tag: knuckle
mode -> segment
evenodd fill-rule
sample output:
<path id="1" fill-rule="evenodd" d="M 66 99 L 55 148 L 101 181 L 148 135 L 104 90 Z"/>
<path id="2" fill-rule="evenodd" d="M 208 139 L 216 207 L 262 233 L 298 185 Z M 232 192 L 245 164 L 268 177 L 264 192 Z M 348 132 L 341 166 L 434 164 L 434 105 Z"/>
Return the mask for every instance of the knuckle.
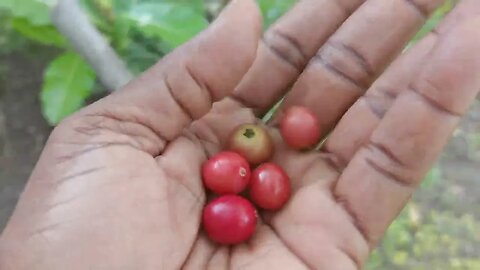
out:
<path id="1" fill-rule="evenodd" d="M 395 155 L 395 154 L 387 145 L 371 141 L 365 146 L 367 153 L 365 159 L 367 164 L 373 169 L 383 175 L 387 178 L 395 182 L 401 186 L 411 187 L 415 187 L 418 183 L 418 181 L 410 168 L 409 169 L 405 162 Z"/>
<path id="2" fill-rule="evenodd" d="M 348 81 L 364 92 L 368 89 L 372 82 L 374 77 L 374 72 L 366 57 L 352 46 L 347 45 L 340 42 L 329 41 L 318 53 L 313 59 L 313 63 L 321 63 L 325 68 L 338 77 Z"/>
<path id="3" fill-rule="evenodd" d="M 365 102 L 370 110 L 378 119 L 382 119 L 393 103 L 395 98 L 395 97 L 385 93 L 385 91 L 382 91 L 380 95 L 376 94 L 368 94 L 368 93 L 362 98 L 366 101 Z"/>
<path id="4" fill-rule="evenodd" d="M 305 66 L 308 60 L 303 48 L 299 41 L 294 37 L 281 32 L 280 30 L 273 28 L 265 34 L 263 40 L 264 44 L 279 58 L 286 62 L 300 72 Z"/>
<path id="5" fill-rule="evenodd" d="M 457 117 L 459 117 L 463 114 L 457 110 L 455 104 L 455 98 L 449 98 L 450 95 L 445 95 L 449 90 L 435 84 L 427 79 L 424 79 L 410 85 L 408 89 L 411 91 L 417 96 L 433 110 L 447 115 Z"/>

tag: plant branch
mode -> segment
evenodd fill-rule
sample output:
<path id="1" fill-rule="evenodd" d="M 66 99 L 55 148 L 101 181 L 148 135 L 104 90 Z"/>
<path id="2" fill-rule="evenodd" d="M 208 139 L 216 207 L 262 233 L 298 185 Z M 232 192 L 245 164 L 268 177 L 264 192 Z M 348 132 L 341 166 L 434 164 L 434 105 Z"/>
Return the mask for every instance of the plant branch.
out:
<path id="1" fill-rule="evenodd" d="M 51 18 L 54 25 L 71 43 L 77 52 L 82 55 L 95 71 L 100 81 L 108 90 L 112 91 L 120 88 L 130 81 L 134 77 L 127 68 L 125 64 L 116 53 L 102 35 L 91 22 L 80 6 L 77 0 L 60 0 L 52 7 L 51 14 Z"/>

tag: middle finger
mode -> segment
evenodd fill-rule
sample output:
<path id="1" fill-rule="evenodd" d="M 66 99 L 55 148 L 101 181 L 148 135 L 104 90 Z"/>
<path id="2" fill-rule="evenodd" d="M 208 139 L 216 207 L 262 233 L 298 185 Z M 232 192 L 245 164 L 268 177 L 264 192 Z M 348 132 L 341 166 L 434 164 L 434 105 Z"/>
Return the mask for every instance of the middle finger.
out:
<path id="1" fill-rule="evenodd" d="M 295 80 L 302 71 L 309 60 L 321 46 L 338 28 L 365 0 L 303 0 L 297 2 L 288 13 L 282 17 L 268 29 L 259 45 L 255 61 L 234 92 L 237 99 L 242 101 L 243 105 L 253 108 L 256 114 L 260 115 L 267 111 Z"/>
<path id="2" fill-rule="evenodd" d="M 360 97 L 390 62 L 402 49 L 408 41 L 418 30 L 432 11 L 441 4 L 444 0 L 369 0 L 357 10 L 323 46 L 311 61 L 286 97 L 279 114 L 277 114 L 273 123 L 280 117 L 282 111 L 286 108 L 293 105 L 301 105 L 309 108 L 318 115 L 325 135 L 358 97 Z"/>

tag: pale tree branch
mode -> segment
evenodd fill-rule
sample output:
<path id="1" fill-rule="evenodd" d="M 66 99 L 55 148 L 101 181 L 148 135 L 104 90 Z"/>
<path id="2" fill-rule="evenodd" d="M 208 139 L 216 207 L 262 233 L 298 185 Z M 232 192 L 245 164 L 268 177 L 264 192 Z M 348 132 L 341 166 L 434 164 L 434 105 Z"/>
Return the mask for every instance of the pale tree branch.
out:
<path id="1" fill-rule="evenodd" d="M 77 0 L 60 0 L 51 8 L 51 18 L 54 25 L 70 42 L 78 53 L 83 56 L 95 71 L 100 81 L 108 90 L 112 91 L 120 88 L 130 81 L 133 77 L 132 73 L 128 70 L 125 64 L 116 53 L 107 41 L 91 22 L 80 6 Z"/>

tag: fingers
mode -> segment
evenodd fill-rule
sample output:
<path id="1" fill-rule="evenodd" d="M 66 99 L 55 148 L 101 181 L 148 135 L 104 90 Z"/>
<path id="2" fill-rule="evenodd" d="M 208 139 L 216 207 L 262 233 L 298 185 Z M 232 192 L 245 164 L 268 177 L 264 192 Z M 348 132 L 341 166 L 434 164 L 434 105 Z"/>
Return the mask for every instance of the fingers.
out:
<path id="1" fill-rule="evenodd" d="M 370 144 L 358 151 L 340 177 L 334 191 L 335 195 L 355 219 L 357 226 L 372 246 L 376 244 L 388 226 L 403 207 L 420 181 L 437 158 L 460 119 L 474 99 L 480 87 L 480 55 L 477 51 L 480 45 L 480 19 L 476 18 L 457 26 L 449 34 L 442 38 L 432 52 L 431 58 L 410 86 L 401 93 L 382 121 L 370 137 Z"/>
<path id="2" fill-rule="evenodd" d="M 309 60 L 326 40 L 340 25 L 364 0 L 343 0 L 339 1 L 321 0 L 304 0 L 298 2 L 294 7 L 265 33 L 263 40 L 259 45 L 257 55 L 252 66 L 235 91 L 235 96 L 247 106 L 256 109 L 258 116 L 270 108 L 295 80 Z"/>
<path id="3" fill-rule="evenodd" d="M 324 148 L 326 152 L 333 153 L 341 162 L 340 166 L 346 165 L 358 149 L 367 143 L 371 134 L 388 110 L 397 95 L 406 88 L 428 60 L 428 56 L 438 39 L 438 35 L 442 35 L 459 23 L 473 17 L 480 15 L 480 2 L 475 0 L 463 0 L 446 17 L 442 23 L 437 27 L 437 30 L 431 33 L 404 54 L 392 64 L 372 86 L 363 97 L 358 100 L 346 113 L 330 135 L 326 143 Z"/>
<path id="4" fill-rule="evenodd" d="M 205 31 L 188 43 L 164 58 L 157 64 L 123 89 L 115 93 L 86 110 L 83 114 L 96 115 L 115 119 L 120 122 L 135 122 L 147 127 L 159 137 L 166 141 L 170 141 L 177 137 L 188 124 L 206 114 L 210 109 L 213 102 L 222 98 L 230 93 L 238 83 L 250 66 L 256 54 L 256 49 L 261 31 L 261 22 L 259 13 L 255 3 L 251 0 L 237 0 L 232 2 L 214 23 Z"/>
<path id="5" fill-rule="evenodd" d="M 324 22 L 320 20 L 329 18 L 338 7 L 332 6 L 332 1 L 317 0 L 315 5 L 310 0 L 298 1 L 294 8 L 269 30 L 270 34 L 265 35 L 276 35 L 270 33 L 287 33 L 289 38 L 278 39 L 275 48 L 282 54 L 272 52 L 270 47 L 260 44 L 255 61 L 234 93 L 236 100 L 221 101 L 222 105 L 215 105 L 218 109 L 204 117 L 200 123 L 196 122 L 194 129 L 196 134 L 212 145 L 224 142 L 230 133 L 238 124 L 255 122 L 255 117 L 249 111 L 244 109 L 245 105 L 256 108 L 257 115 L 270 107 L 292 82 L 300 72 L 285 60 L 293 57 L 294 52 L 302 51 L 305 56 L 311 57 L 336 29 L 341 22 L 336 21 L 337 15 Z M 393 5 L 391 1 L 368 0 L 346 21 L 335 35 L 363 49 L 372 50 L 373 54 L 379 59 L 389 54 L 385 52 L 381 55 L 376 51 L 379 44 L 392 51 L 392 45 L 396 51 L 403 46 L 391 43 L 406 39 L 415 32 L 415 28 L 419 26 L 424 19 L 417 11 L 402 0 L 395 0 Z M 346 110 L 350 103 L 342 105 L 342 100 L 336 97 L 334 93 L 344 94 L 350 99 L 349 93 L 354 93 L 350 85 L 342 85 L 338 83 L 334 85 L 328 85 L 330 78 L 314 86 L 305 93 L 298 87 L 290 93 L 296 97 L 289 97 L 291 101 L 301 99 L 300 104 L 305 104 L 311 93 L 316 97 L 322 93 L 328 93 L 332 95 L 328 100 L 319 98 L 315 100 L 315 106 L 317 110 L 327 109 L 333 106 Z M 340 2 L 344 8 L 349 6 L 353 11 L 361 2 L 333 1 L 337 6 Z M 373 25 L 386 25 L 379 34 L 377 28 L 373 29 Z M 326 122 L 331 122 L 331 115 L 322 115 L 319 119 L 326 119 Z M 311 28 L 319 24 L 320 36 Z M 399 15 L 395 15 L 397 6 L 404 6 Z M 378 40 L 377 36 L 387 36 L 391 39 Z M 440 0 L 427 0 L 426 4 L 436 2 Z M 432 9 L 431 5 L 423 4 L 428 10 Z M 364 41 L 369 47 L 361 47 Z M 287 46 L 287 44 L 301 44 L 297 46 Z M 300 80 L 306 81 L 306 77 L 302 75 Z M 357 55 L 348 51 L 347 55 Z M 293 43 L 285 40 L 296 40 Z M 321 77 L 325 72 L 317 74 Z M 401 29 L 392 32 L 392 29 Z M 326 74 L 331 77 L 336 75 Z M 350 35 L 356 37 L 350 39 Z M 356 97 L 361 93 L 355 93 Z M 335 77 L 334 79 L 343 80 Z"/>
<path id="6" fill-rule="evenodd" d="M 306 68 L 286 97 L 282 110 L 292 105 L 300 105 L 307 106 L 318 115 L 325 133 L 329 131 L 356 99 L 364 93 L 397 53 L 401 51 L 405 44 L 415 33 L 425 20 L 429 13 L 435 9 L 443 0 L 408 0 L 394 0 L 390 1 L 378 0 L 370 0 L 360 7 L 322 47 Z"/>

